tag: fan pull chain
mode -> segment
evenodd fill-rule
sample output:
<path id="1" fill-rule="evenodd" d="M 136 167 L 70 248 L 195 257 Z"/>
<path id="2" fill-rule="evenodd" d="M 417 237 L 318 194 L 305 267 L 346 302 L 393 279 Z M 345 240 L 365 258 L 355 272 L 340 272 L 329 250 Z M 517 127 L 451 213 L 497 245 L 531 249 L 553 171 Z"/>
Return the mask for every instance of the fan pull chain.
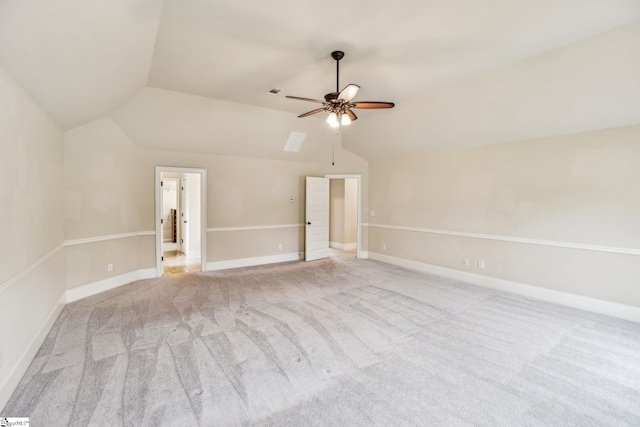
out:
<path id="1" fill-rule="evenodd" d="M 332 143 L 332 166 L 336 165 L 335 164 L 335 142 L 336 138 L 334 136 Z M 337 131 L 336 134 L 337 136 Z"/>
<path id="2" fill-rule="evenodd" d="M 333 136 L 332 145 L 332 166 L 335 166 L 335 147 L 336 141 L 340 135 L 340 129 L 339 127 L 336 131 L 334 138 Z"/>

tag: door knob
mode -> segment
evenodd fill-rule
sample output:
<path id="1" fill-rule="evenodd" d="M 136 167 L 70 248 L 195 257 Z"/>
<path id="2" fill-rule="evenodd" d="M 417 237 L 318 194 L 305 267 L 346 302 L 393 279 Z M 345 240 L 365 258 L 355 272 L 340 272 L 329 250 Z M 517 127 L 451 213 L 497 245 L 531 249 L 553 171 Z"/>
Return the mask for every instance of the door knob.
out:
<path id="1" fill-rule="evenodd" d="M 311 225 L 311 222 L 307 222 L 307 225 Z"/>

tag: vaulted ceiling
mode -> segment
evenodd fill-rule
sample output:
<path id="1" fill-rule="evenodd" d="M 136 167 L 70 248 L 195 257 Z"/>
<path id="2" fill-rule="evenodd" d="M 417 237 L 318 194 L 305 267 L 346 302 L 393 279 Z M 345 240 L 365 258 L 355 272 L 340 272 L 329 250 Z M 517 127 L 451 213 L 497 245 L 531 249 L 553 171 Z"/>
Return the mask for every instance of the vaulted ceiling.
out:
<path id="1" fill-rule="evenodd" d="M 335 64 L 328 54 L 337 48 L 347 53 L 341 64 L 341 86 L 354 82 L 363 87 L 356 100 L 394 101 L 398 106 L 395 110 L 359 112 L 360 119 L 342 133 L 342 144 L 367 159 L 408 155 L 637 123 L 640 106 L 640 49 L 640 2 L 636 0 L 445 0 L 374 2 L 364 0 L 308 2 L 285 0 L 275 2 L 218 0 L 0 0 L 0 64 L 50 115 L 63 129 L 70 129 L 108 115 L 141 147 L 279 158 L 290 130 L 309 132 L 309 143 L 319 145 L 333 136 L 321 119 L 296 119 L 296 115 L 315 108 L 314 104 L 284 99 L 284 94 L 316 98 L 335 90 Z M 307 150 L 299 159 L 308 160 L 319 153 Z M 596 108 L 588 106 L 592 90 L 596 92 Z M 268 88 L 283 89 L 277 96 L 266 94 Z"/>

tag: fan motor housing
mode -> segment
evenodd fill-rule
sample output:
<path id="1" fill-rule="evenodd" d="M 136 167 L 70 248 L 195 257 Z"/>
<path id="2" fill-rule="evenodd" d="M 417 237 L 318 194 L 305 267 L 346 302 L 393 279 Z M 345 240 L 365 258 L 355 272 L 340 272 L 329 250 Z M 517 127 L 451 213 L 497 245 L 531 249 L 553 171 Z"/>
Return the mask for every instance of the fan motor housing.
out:
<path id="1" fill-rule="evenodd" d="M 324 97 L 327 102 L 333 102 L 338 99 L 339 93 L 337 92 L 333 92 L 325 95 Z"/>

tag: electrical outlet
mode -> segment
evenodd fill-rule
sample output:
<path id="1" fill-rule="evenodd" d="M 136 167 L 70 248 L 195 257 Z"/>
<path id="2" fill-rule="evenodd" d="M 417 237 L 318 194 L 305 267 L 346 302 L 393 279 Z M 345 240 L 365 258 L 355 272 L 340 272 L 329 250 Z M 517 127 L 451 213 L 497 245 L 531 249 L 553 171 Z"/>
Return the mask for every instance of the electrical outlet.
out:
<path id="1" fill-rule="evenodd" d="M 485 269 L 485 265 L 486 267 L 485 261 L 478 261 L 478 269 Z"/>
<path id="2" fill-rule="evenodd" d="M 382 244 L 382 250 L 385 251 L 386 251 L 386 244 Z"/>
<path id="3" fill-rule="evenodd" d="M 374 210 L 371 210 L 370 212 L 370 216 L 373 217 L 375 217 L 376 213 Z"/>
<path id="4" fill-rule="evenodd" d="M 113 264 L 111 263 L 110 262 L 107 266 L 107 272 L 112 272 L 113 270 Z"/>
<path id="5" fill-rule="evenodd" d="M 467 258 L 463 259 L 463 266 L 464 266 L 468 267 L 470 264 L 469 259 L 465 259 Z"/>
<path id="6" fill-rule="evenodd" d="M 278 246 L 278 250 L 283 250 L 283 245 L 281 242 Z"/>

